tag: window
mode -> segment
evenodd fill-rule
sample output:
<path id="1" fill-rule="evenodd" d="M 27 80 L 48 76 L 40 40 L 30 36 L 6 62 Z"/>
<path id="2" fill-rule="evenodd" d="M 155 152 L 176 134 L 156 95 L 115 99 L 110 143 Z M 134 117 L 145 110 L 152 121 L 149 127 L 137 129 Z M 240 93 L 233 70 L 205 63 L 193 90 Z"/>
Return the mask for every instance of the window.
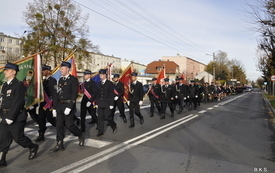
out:
<path id="1" fill-rule="evenodd" d="M 9 39 L 9 43 L 12 43 L 12 39 Z"/>
<path id="2" fill-rule="evenodd" d="M 0 42 L 4 42 L 6 40 L 4 38 L 0 38 Z"/>
<path id="3" fill-rule="evenodd" d="M 5 50 L 5 49 L 2 45 L 0 48 L 1 50 Z"/>
<path id="4" fill-rule="evenodd" d="M 18 39 L 16 42 L 16 45 L 20 45 L 20 41 Z"/>
<path id="5" fill-rule="evenodd" d="M 0 60 L 5 60 L 5 59 L 4 55 L 1 55 L 0 58 Z"/>

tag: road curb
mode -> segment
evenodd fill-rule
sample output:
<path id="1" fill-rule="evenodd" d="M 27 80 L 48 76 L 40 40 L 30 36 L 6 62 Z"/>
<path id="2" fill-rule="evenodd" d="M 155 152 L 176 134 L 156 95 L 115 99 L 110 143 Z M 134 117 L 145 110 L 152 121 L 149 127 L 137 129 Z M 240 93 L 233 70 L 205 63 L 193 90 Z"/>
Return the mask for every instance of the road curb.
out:
<path id="1" fill-rule="evenodd" d="M 264 94 L 263 92 L 262 95 L 265 102 L 268 106 L 268 107 L 272 114 L 270 114 L 273 119 L 275 116 L 275 109 L 273 108 L 268 100 Z"/>

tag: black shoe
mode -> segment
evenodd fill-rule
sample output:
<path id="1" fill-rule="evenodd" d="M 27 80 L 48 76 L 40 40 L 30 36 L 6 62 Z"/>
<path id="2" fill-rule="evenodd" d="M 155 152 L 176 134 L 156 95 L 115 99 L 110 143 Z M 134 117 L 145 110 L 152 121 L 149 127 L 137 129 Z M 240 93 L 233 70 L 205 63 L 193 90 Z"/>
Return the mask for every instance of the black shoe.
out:
<path id="1" fill-rule="evenodd" d="M 93 124 L 97 122 L 96 121 L 93 121 L 89 122 L 89 124 Z"/>
<path id="2" fill-rule="evenodd" d="M 84 138 L 84 133 L 80 133 L 82 134 L 79 136 L 78 135 L 79 141 L 79 146 L 84 146 L 85 136 Z"/>
<path id="3" fill-rule="evenodd" d="M 63 143 L 63 141 L 57 141 L 57 145 L 52 149 L 48 152 L 57 152 L 61 150 L 64 151 L 65 149 Z"/>
<path id="4" fill-rule="evenodd" d="M 125 116 L 123 119 L 124 124 L 125 123 L 127 123 L 127 120 Z"/>
<path id="5" fill-rule="evenodd" d="M 151 113 L 150 117 L 154 117 L 154 115 L 155 114 Z"/>
<path id="6" fill-rule="evenodd" d="M 30 146 L 30 151 L 29 155 L 28 159 L 29 157 L 29 160 L 34 159 L 36 157 L 39 146 L 40 145 L 34 144 L 32 144 L 31 148 Z"/>
<path id="7" fill-rule="evenodd" d="M 128 127 L 131 128 L 135 127 L 136 126 L 132 124 Z"/>
<path id="8" fill-rule="evenodd" d="M 140 118 L 140 124 L 143 124 L 144 123 L 144 119 L 142 115 Z"/>
<path id="9" fill-rule="evenodd" d="M 45 133 L 39 133 L 39 136 L 33 141 L 38 142 L 45 141 L 44 134 Z"/>
<path id="10" fill-rule="evenodd" d="M 114 128 L 112 128 L 114 134 L 115 133 L 117 132 L 117 126 L 116 124 Z"/>
<path id="11" fill-rule="evenodd" d="M 7 166 L 6 159 L 6 153 L 2 152 L 0 152 L 0 160 L 1 158 L 0 163 L 0 167 L 6 167 Z"/>
<path id="12" fill-rule="evenodd" d="M 104 135 L 102 133 L 98 133 L 96 136 L 96 137 L 100 137 Z"/>

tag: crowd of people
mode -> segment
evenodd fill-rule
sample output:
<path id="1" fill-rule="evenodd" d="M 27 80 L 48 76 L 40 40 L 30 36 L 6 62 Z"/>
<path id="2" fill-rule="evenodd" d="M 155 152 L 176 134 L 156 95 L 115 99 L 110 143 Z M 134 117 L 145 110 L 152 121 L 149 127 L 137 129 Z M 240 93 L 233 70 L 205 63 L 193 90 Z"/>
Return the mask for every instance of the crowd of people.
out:
<path id="1" fill-rule="evenodd" d="M 79 138 L 79 146 L 84 146 L 85 142 L 86 122 L 85 123 L 87 112 L 92 118 L 90 124 L 95 123 L 98 131 L 96 137 L 104 136 L 106 121 L 114 134 L 117 130 L 117 125 L 114 120 L 114 116 L 117 108 L 124 123 L 128 122 L 125 113 L 124 95 L 125 89 L 125 84 L 119 81 L 119 74 L 114 74 L 112 80 L 107 80 L 107 70 L 103 69 L 99 70 L 100 82 L 97 83 L 91 79 L 93 73 L 89 70 L 84 70 L 84 81 L 80 86 L 77 78 L 70 74 L 71 63 L 63 61 L 60 66 L 61 77 L 57 80 L 51 76 L 51 66 L 44 65 L 42 68 L 44 95 L 44 101 L 39 104 L 39 113 L 35 117 L 35 107 L 31 107 L 27 110 L 24 107 L 26 87 L 24 86 L 23 82 L 16 79 L 16 75 L 19 70 L 18 65 L 8 62 L 4 68 L 5 77 L 7 81 L 3 85 L 1 92 L 2 99 L 0 113 L 1 117 L 0 130 L 0 167 L 7 166 L 6 160 L 6 156 L 13 140 L 24 148 L 29 148 L 29 159 L 35 159 L 39 147 L 38 143 L 45 140 L 46 122 L 50 122 L 56 129 L 56 146 L 49 151 L 53 153 L 64 150 L 65 127 L 75 136 Z M 200 104 L 214 101 L 215 99 L 220 100 L 233 92 L 233 88 L 228 86 L 209 84 L 208 83 L 202 84 L 200 82 L 190 81 L 190 84 L 185 84 L 183 78 L 177 78 L 175 83 L 170 83 L 169 79 L 165 78 L 162 85 L 158 83 L 156 78 L 152 79 L 149 89 L 144 91 L 142 83 L 137 80 L 137 73 L 133 72 L 131 75 L 131 80 L 128 90 L 128 100 L 126 104 L 129 108 L 129 128 L 135 128 L 135 120 L 134 115 L 138 116 L 140 125 L 144 123 L 144 118 L 140 110 L 146 95 L 148 95 L 150 102 L 150 117 L 154 116 L 156 108 L 161 119 L 165 119 L 167 106 L 171 112 L 170 116 L 174 117 L 175 112 L 181 114 L 185 107 L 188 110 L 196 109 Z M 27 111 L 39 127 L 38 136 L 34 141 L 30 140 L 24 133 L 27 116 Z M 83 95 L 80 105 L 80 118 L 79 122 L 80 128 L 76 122 L 79 119 L 75 117 L 76 109 L 76 102 L 78 97 L 79 89 L 82 91 Z"/>

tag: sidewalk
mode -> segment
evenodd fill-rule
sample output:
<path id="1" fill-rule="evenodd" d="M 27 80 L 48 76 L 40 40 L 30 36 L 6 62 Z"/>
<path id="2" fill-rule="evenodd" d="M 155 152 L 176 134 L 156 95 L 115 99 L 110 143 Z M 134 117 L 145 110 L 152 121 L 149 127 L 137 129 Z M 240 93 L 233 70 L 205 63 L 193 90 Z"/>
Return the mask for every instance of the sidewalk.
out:
<path id="1" fill-rule="evenodd" d="M 266 93 L 262 92 L 262 95 L 265 102 L 267 106 L 268 111 L 271 118 L 270 121 L 273 121 L 271 122 L 275 123 L 275 96 L 271 96 Z"/>

